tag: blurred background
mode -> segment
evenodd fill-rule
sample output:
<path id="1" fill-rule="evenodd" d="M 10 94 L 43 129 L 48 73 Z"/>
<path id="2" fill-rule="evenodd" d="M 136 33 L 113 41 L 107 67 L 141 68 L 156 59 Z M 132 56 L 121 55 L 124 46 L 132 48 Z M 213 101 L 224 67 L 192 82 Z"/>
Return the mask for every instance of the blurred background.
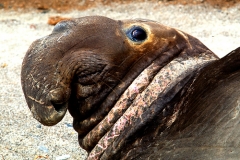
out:
<path id="1" fill-rule="evenodd" d="M 238 0 L 147 0 L 133 0 L 135 1 L 127 0 L 50 0 L 0 0 L 0 8 L 8 9 L 12 9 L 12 8 L 16 9 L 21 8 L 33 8 L 45 10 L 50 9 L 54 9 L 59 11 L 63 11 L 75 9 L 85 9 L 91 7 L 95 7 L 99 4 L 108 5 L 112 3 L 117 3 L 121 4 L 141 2 L 167 3 L 174 4 L 181 4 L 185 5 L 190 4 L 198 4 L 207 3 L 210 5 L 217 7 L 229 7 L 234 5 L 240 1 Z"/>

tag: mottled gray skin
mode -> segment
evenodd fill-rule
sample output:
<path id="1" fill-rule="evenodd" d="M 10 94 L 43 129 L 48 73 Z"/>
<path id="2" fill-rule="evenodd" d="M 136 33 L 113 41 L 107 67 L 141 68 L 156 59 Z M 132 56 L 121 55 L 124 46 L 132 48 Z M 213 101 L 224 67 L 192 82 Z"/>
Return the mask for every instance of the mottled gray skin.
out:
<path id="1" fill-rule="evenodd" d="M 58 23 L 50 35 L 35 41 L 30 47 L 24 59 L 21 74 L 23 91 L 28 105 L 35 118 L 44 125 L 52 126 L 61 121 L 68 109 L 73 118 L 73 126 L 78 133 L 80 146 L 89 152 L 88 159 L 200 159 L 239 158 L 239 142 L 237 128 L 239 119 L 238 100 L 238 51 L 220 60 L 206 47 L 197 39 L 181 31 L 165 26 L 153 21 L 143 20 L 129 20 L 117 21 L 104 17 L 94 16 L 70 20 Z M 145 34 L 138 36 L 139 30 Z"/>

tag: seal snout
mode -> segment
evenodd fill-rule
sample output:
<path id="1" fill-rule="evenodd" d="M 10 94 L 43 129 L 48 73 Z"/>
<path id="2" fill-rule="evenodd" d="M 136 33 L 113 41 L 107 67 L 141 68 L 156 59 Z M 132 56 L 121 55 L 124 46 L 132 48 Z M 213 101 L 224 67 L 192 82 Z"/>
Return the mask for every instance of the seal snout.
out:
<path id="1" fill-rule="evenodd" d="M 33 114 L 34 118 L 36 118 L 39 122 L 43 124 L 43 125 L 50 126 L 54 125 L 61 121 L 64 116 L 66 113 L 68 106 L 68 102 L 70 95 L 70 89 L 67 89 L 58 88 L 50 90 L 46 97 L 41 101 L 39 101 L 29 96 L 29 97 L 31 100 L 29 103 L 31 107 L 30 106 L 31 111 Z"/>

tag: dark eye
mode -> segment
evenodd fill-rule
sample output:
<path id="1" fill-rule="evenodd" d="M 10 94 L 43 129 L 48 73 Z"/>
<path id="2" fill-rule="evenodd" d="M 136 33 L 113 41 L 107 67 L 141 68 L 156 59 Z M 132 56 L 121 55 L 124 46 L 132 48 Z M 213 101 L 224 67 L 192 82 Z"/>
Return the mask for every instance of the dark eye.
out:
<path id="1" fill-rule="evenodd" d="M 132 40 L 136 42 L 142 41 L 146 39 L 147 38 L 147 34 L 145 30 L 140 27 L 134 27 L 130 29 L 127 33 L 128 37 Z"/>

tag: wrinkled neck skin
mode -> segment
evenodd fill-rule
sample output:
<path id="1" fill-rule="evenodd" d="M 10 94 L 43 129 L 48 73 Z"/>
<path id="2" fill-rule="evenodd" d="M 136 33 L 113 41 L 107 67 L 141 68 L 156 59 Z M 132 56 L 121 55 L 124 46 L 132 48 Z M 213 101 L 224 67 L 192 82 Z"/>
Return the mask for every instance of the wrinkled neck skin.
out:
<path id="1" fill-rule="evenodd" d="M 200 69 L 218 58 L 206 47 L 197 39 L 187 34 L 175 29 L 164 26 L 154 21 L 142 20 L 135 20 L 117 21 L 104 17 L 95 16 L 93 17 L 86 17 L 59 23 L 54 29 L 52 34 L 34 42 L 30 47 L 24 59 L 21 74 L 23 91 L 27 102 L 30 109 L 36 119 L 43 124 L 50 126 L 60 122 L 68 109 L 73 118 L 73 127 L 78 133 L 79 145 L 89 153 L 88 160 L 103 159 L 110 159 L 114 158 L 121 159 L 123 154 L 126 154 L 136 146 L 142 145 L 141 138 L 145 136 L 148 129 L 158 128 L 158 134 L 167 129 L 173 124 L 178 114 L 180 104 L 179 100 L 184 95 L 186 90 Z M 136 26 L 142 27 L 147 36 L 145 40 L 137 42 L 133 41 L 129 36 L 128 32 Z M 156 135 L 151 135 L 153 140 Z M 156 122 L 156 116 L 160 118 Z"/>
<path id="2" fill-rule="evenodd" d="M 138 146 L 145 142 L 140 141 L 146 136 L 149 136 L 148 131 L 154 128 L 156 129 L 156 135 L 152 134 L 150 139 L 152 139 L 159 134 L 170 127 L 175 121 L 181 106 L 180 101 L 181 97 L 184 97 L 186 91 L 191 84 L 201 68 L 212 62 L 215 58 L 203 53 L 200 59 L 195 57 L 193 58 L 184 59 L 181 57 L 176 58 L 167 64 L 162 68 L 156 63 L 154 62 L 143 71 L 130 85 L 121 96 L 114 106 L 103 120 L 88 133 L 84 138 L 79 140 L 81 145 L 86 148 L 93 143 L 95 136 L 101 138 L 90 152 L 88 158 L 89 160 L 94 159 L 110 159 L 114 158 L 121 159 L 126 156 L 127 152 L 134 152 L 134 146 Z M 156 118 L 160 119 L 162 120 L 156 120 Z"/>

